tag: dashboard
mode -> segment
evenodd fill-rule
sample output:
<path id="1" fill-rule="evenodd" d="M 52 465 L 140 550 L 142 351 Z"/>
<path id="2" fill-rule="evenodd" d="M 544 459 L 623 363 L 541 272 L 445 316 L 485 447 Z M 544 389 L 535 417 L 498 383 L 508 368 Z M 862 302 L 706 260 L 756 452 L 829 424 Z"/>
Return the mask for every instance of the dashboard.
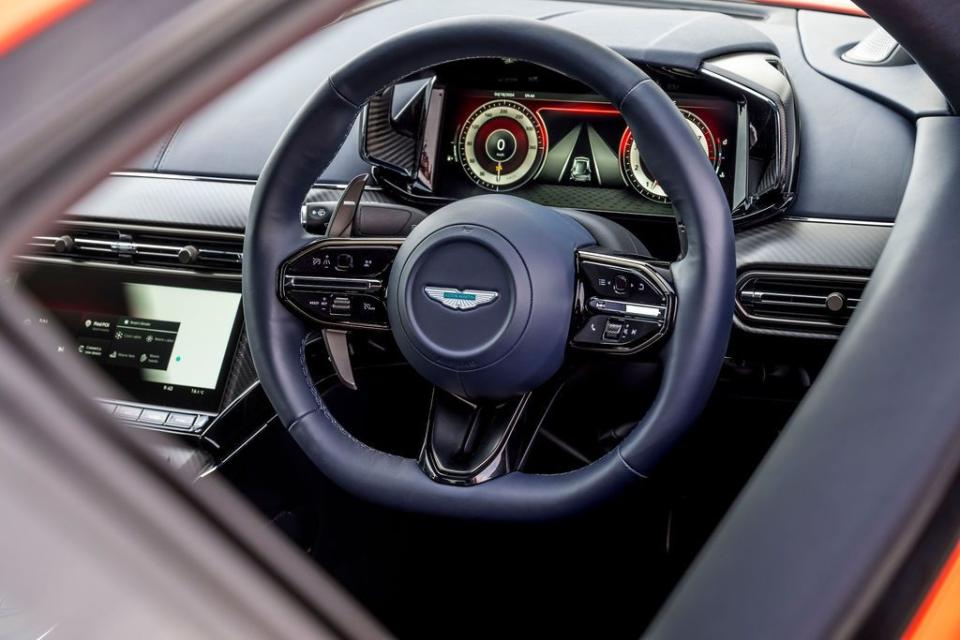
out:
<path id="1" fill-rule="evenodd" d="M 33 237 L 29 254 L 22 257 L 15 276 L 7 285 L 24 292 L 35 300 L 37 312 L 24 317 L 22 322 L 45 336 L 52 352 L 59 358 L 77 354 L 97 367 L 113 384 L 114 392 L 98 399 L 109 413 L 135 426 L 197 436 L 205 432 L 213 421 L 253 381 L 241 363 L 243 355 L 239 237 L 233 234 L 181 231 L 131 225 L 76 223 L 58 225 L 46 234 Z"/>
<path id="2" fill-rule="evenodd" d="M 917 116 L 947 112 L 940 97 L 919 99 L 904 92 L 924 79 L 919 68 L 875 69 L 858 76 L 833 54 L 874 28 L 870 20 L 748 5 L 724 14 L 709 2 L 698 10 L 607 6 L 553 1 L 486 0 L 485 10 L 542 19 L 610 46 L 641 67 L 675 101 L 728 196 L 737 233 L 738 291 L 735 339 L 835 340 L 852 310 L 884 244 L 910 173 Z M 471 10 L 457 2 L 388 2 L 346 18 L 293 49 L 188 120 L 90 196 L 72 206 L 59 228 L 40 234 L 26 253 L 17 283 L 36 298 L 44 312 L 24 319 L 57 336 L 54 348 L 75 349 L 99 365 L 118 387 L 104 405 L 132 423 L 218 442 L 210 448 L 226 452 L 230 425 L 217 432 L 216 424 L 245 406 L 245 391 L 257 382 L 244 344 L 239 265 L 245 223 L 256 178 L 276 142 L 304 100 L 335 69 L 365 47 L 404 28 Z M 336 160 L 319 176 L 305 203 L 320 210 L 342 197 L 344 184 L 362 172 L 374 175 L 362 198 L 365 206 L 412 208 L 427 214 L 451 201 L 498 190 L 548 205 L 592 212 L 613 219 L 641 238 L 655 258 L 672 259 L 682 248 L 669 197 L 644 165 L 642 145 L 636 145 L 616 109 L 585 85 L 545 69 L 517 61 L 480 59 L 442 65 L 395 84 L 370 101 Z M 842 313 L 831 315 L 796 302 L 823 299 L 840 292 L 848 302 Z M 888 72 L 913 78 L 912 83 L 884 84 L 875 79 Z"/>

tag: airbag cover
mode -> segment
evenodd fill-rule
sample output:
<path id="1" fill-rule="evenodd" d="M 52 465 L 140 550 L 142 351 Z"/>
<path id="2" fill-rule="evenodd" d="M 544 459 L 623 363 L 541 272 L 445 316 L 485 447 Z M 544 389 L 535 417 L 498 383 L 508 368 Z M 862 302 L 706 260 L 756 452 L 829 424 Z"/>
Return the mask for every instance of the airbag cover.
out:
<path id="1" fill-rule="evenodd" d="M 388 288 L 388 311 L 394 335 L 403 354 L 421 375 L 449 392 L 472 398 L 499 398 L 530 391 L 553 375 L 562 363 L 568 335 L 575 287 L 575 252 L 578 247 L 595 244 L 595 240 L 579 223 L 549 208 L 506 195 L 485 195 L 456 202 L 437 211 L 416 227 L 401 248 L 391 272 Z"/>

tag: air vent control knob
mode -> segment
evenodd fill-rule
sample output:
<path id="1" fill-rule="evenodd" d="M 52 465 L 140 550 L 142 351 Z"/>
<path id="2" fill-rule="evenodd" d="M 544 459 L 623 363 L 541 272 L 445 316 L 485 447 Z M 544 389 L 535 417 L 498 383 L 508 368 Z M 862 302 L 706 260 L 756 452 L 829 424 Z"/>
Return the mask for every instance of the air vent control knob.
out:
<path id="1" fill-rule="evenodd" d="M 64 253 L 72 251 L 74 249 L 75 243 L 74 239 L 68 235 L 62 235 L 54 241 L 54 250 L 59 253 Z"/>
<path id="2" fill-rule="evenodd" d="M 199 255 L 199 251 L 194 245 L 186 245 L 180 249 L 177 256 L 180 263 L 185 265 L 195 263 Z"/>
<path id="3" fill-rule="evenodd" d="M 830 312 L 836 313 L 842 311 L 846 305 L 846 297 L 842 294 L 838 292 L 833 292 L 828 294 L 825 301 L 826 307 Z"/>

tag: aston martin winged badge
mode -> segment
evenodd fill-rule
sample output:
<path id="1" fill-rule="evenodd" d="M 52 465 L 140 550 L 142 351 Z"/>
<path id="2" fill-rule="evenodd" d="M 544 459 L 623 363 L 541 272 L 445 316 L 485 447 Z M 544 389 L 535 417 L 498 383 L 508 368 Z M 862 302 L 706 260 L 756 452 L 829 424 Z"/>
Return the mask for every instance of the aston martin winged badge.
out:
<path id="1" fill-rule="evenodd" d="M 436 287 L 428 286 L 423 288 L 428 297 L 447 307 L 461 311 L 469 311 L 481 306 L 491 303 L 500 296 L 496 291 L 488 291 L 467 289 L 463 290 L 447 287 Z"/>

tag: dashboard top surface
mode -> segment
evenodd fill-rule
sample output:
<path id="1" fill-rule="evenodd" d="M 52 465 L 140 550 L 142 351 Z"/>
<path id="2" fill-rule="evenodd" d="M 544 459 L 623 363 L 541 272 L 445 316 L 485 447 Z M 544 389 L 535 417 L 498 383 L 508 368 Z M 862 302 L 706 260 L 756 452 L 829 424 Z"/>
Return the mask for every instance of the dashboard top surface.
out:
<path id="1" fill-rule="evenodd" d="M 873 220 L 893 220 L 909 173 L 914 141 L 913 116 L 937 112 L 936 101 L 928 99 L 911 113 L 911 101 L 901 94 L 926 78 L 918 68 L 900 69 L 897 76 L 913 78 L 912 84 L 880 83 L 866 88 L 856 85 L 856 77 L 831 79 L 807 60 L 823 60 L 825 53 L 808 51 L 821 40 L 801 39 L 800 22 L 803 12 L 791 9 L 713 2 L 675 4 L 685 9 L 667 9 L 665 4 L 629 7 L 549 0 L 457 2 L 403 0 L 379 5 L 349 17 L 296 45 L 181 125 L 129 166 L 132 171 L 255 179 L 273 147 L 297 109 L 331 71 L 368 46 L 400 30 L 440 18 L 481 12 L 532 17 L 574 30 L 620 51 L 636 62 L 695 69 L 706 59 L 742 51 L 763 51 L 779 55 L 795 89 L 801 126 L 797 192 L 791 215 Z M 358 154 L 358 134 L 356 126 L 339 154 L 319 179 L 323 183 L 340 184 L 369 169 Z M 834 29 L 829 45 L 836 45 L 838 26 L 857 24 L 859 34 L 872 22 L 867 19 L 822 15 L 816 21 Z"/>

